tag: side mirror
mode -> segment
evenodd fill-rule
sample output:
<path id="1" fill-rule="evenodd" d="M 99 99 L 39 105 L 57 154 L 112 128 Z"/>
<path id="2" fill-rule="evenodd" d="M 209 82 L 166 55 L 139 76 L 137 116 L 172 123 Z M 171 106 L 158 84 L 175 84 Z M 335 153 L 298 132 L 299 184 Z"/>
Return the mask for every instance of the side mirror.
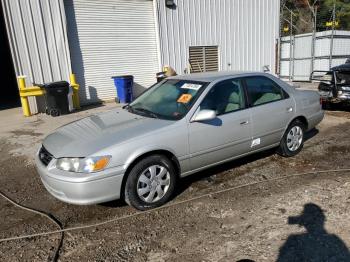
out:
<path id="1" fill-rule="evenodd" d="M 214 110 L 210 110 L 204 109 L 202 110 L 201 110 L 193 117 L 192 122 L 196 122 L 205 121 L 211 120 L 216 118 L 216 112 Z"/>

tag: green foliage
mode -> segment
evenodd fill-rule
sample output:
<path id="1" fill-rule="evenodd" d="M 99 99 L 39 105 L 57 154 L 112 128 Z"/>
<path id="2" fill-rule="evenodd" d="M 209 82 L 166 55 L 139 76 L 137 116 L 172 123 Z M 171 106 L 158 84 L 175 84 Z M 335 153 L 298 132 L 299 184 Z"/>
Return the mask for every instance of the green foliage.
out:
<path id="1" fill-rule="evenodd" d="M 340 30 L 350 30 L 350 0 L 286 0 L 285 0 L 281 2 L 283 7 L 281 16 L 282 20 L 282 26 L 286 27 L 287 25 L 290 29 L 290 16 L 292 11 L 293 17 L 293 33 L 298 34 L 303 33 L 312 32 L 313 26 L 313 14 L 312 10 L 316 10 L 316 31 L 332 30 L 333 12 L 333 8 L 335 11 L 335 21 L 338 23 L 335 25 L 335 29 Z M 291 32 L 284 32 L 285 35 Z M 309 6 L 307 3 L 309 1 Z M 328 21 L 328 25 L 326 24 Z"/>
<path id="2" fill-rule="evenodd" d="M 318 20 L 320 20 L 317 24 L 317 30 L 320 31 L 327 30 L 331 29 L 331 26 L 326 26 L 326 22 L 331 22 L 332 20 L 332 14 L 334 6 L 335 8 L 335 21 L 338 21 L 339 25 L 335 26 L 335 29 L 348 30 L 350 30 L 350 0 L 320 0 L 318 13 L 317 15 L 320 19 Z"/>

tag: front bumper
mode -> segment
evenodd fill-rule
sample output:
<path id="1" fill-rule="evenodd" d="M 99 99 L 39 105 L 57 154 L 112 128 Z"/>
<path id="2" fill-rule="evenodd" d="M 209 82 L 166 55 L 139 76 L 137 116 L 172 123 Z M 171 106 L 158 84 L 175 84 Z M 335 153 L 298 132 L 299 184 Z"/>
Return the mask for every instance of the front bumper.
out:
<path id="1" fill-rule="evenodd" d="M 350 92 L 348 91 L 342 91 L 342 93 L 337 95 L 339 96 L 337 97 L 340 101 L 345 102 L 345 101 L 350 102 Z"/>
<path id="2" fill-rule="evenodd" d="M 321 99 L 326 100 L 333 98 L 333 95 L 331 91 L 329 91 L 319 90 L 319 94 L 321 98 Z"/>
<path id="3" fill-rule="evenodd" d="M 337 97 L 334 97 L 332 92 L 330 91 L 321 91 L 323 90 L 319 91 L 320 96 L 323 101 L 340 102 L 350 102 L 350 92 L 348 91 L 343 91 L 339 94 L 338 92 Z"/>
<path id="4" fill-rule="evenodd" d="M 50 170 L 44 165 L 42 163 L 37 154 L 35 160 L 37 170 L 45 187 L 51 195 L 62 201 L 73 204 L 86 205 L 106 202 L 120 198 L 121 194 L 122 181 L 125 171 L 122 166 L 119 167 L 109 168 L 100 172 L 85 174 L 64 171 L 54 168 Z"/>

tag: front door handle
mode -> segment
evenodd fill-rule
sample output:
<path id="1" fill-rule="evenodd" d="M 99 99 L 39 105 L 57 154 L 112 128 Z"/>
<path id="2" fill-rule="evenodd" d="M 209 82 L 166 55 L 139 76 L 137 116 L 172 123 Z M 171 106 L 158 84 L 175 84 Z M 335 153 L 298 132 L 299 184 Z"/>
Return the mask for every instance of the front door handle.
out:
<path id="1" fill-rule="evenodd" d="M 249 124 L 249 121 L 247 120 L 242 122 L 241 121 L 240 125 L 245 125 Z"/>
<path id="2" fill-rule="evenodd" d="M 289 112 L 293 112 L 293 108 L 292 107 L 290 107 L 288 108 L 287 109 L 288 114 Z"/>

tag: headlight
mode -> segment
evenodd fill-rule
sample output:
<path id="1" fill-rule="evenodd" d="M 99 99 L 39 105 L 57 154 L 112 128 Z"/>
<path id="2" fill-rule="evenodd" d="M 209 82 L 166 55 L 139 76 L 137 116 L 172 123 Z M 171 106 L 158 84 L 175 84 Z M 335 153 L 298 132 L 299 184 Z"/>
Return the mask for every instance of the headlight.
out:
<path id="1" fill-rule="evenodd" d="M 97 157 L 77 158 L 60 158 L 56 160 L 56 165 L 55 163 L 56 168 L 66 171 L 88 173 L 100 171 L 104 169 L 108 164 L 111 157 L 112 156 L 95 156 Z"/>
<path id="2" fill-rule="evenodd" d="M 332 79 L 332 75 L 324 74 L 326 75 L 321 76 L 321 80 L 326 81 L 331 81 Z"/>

